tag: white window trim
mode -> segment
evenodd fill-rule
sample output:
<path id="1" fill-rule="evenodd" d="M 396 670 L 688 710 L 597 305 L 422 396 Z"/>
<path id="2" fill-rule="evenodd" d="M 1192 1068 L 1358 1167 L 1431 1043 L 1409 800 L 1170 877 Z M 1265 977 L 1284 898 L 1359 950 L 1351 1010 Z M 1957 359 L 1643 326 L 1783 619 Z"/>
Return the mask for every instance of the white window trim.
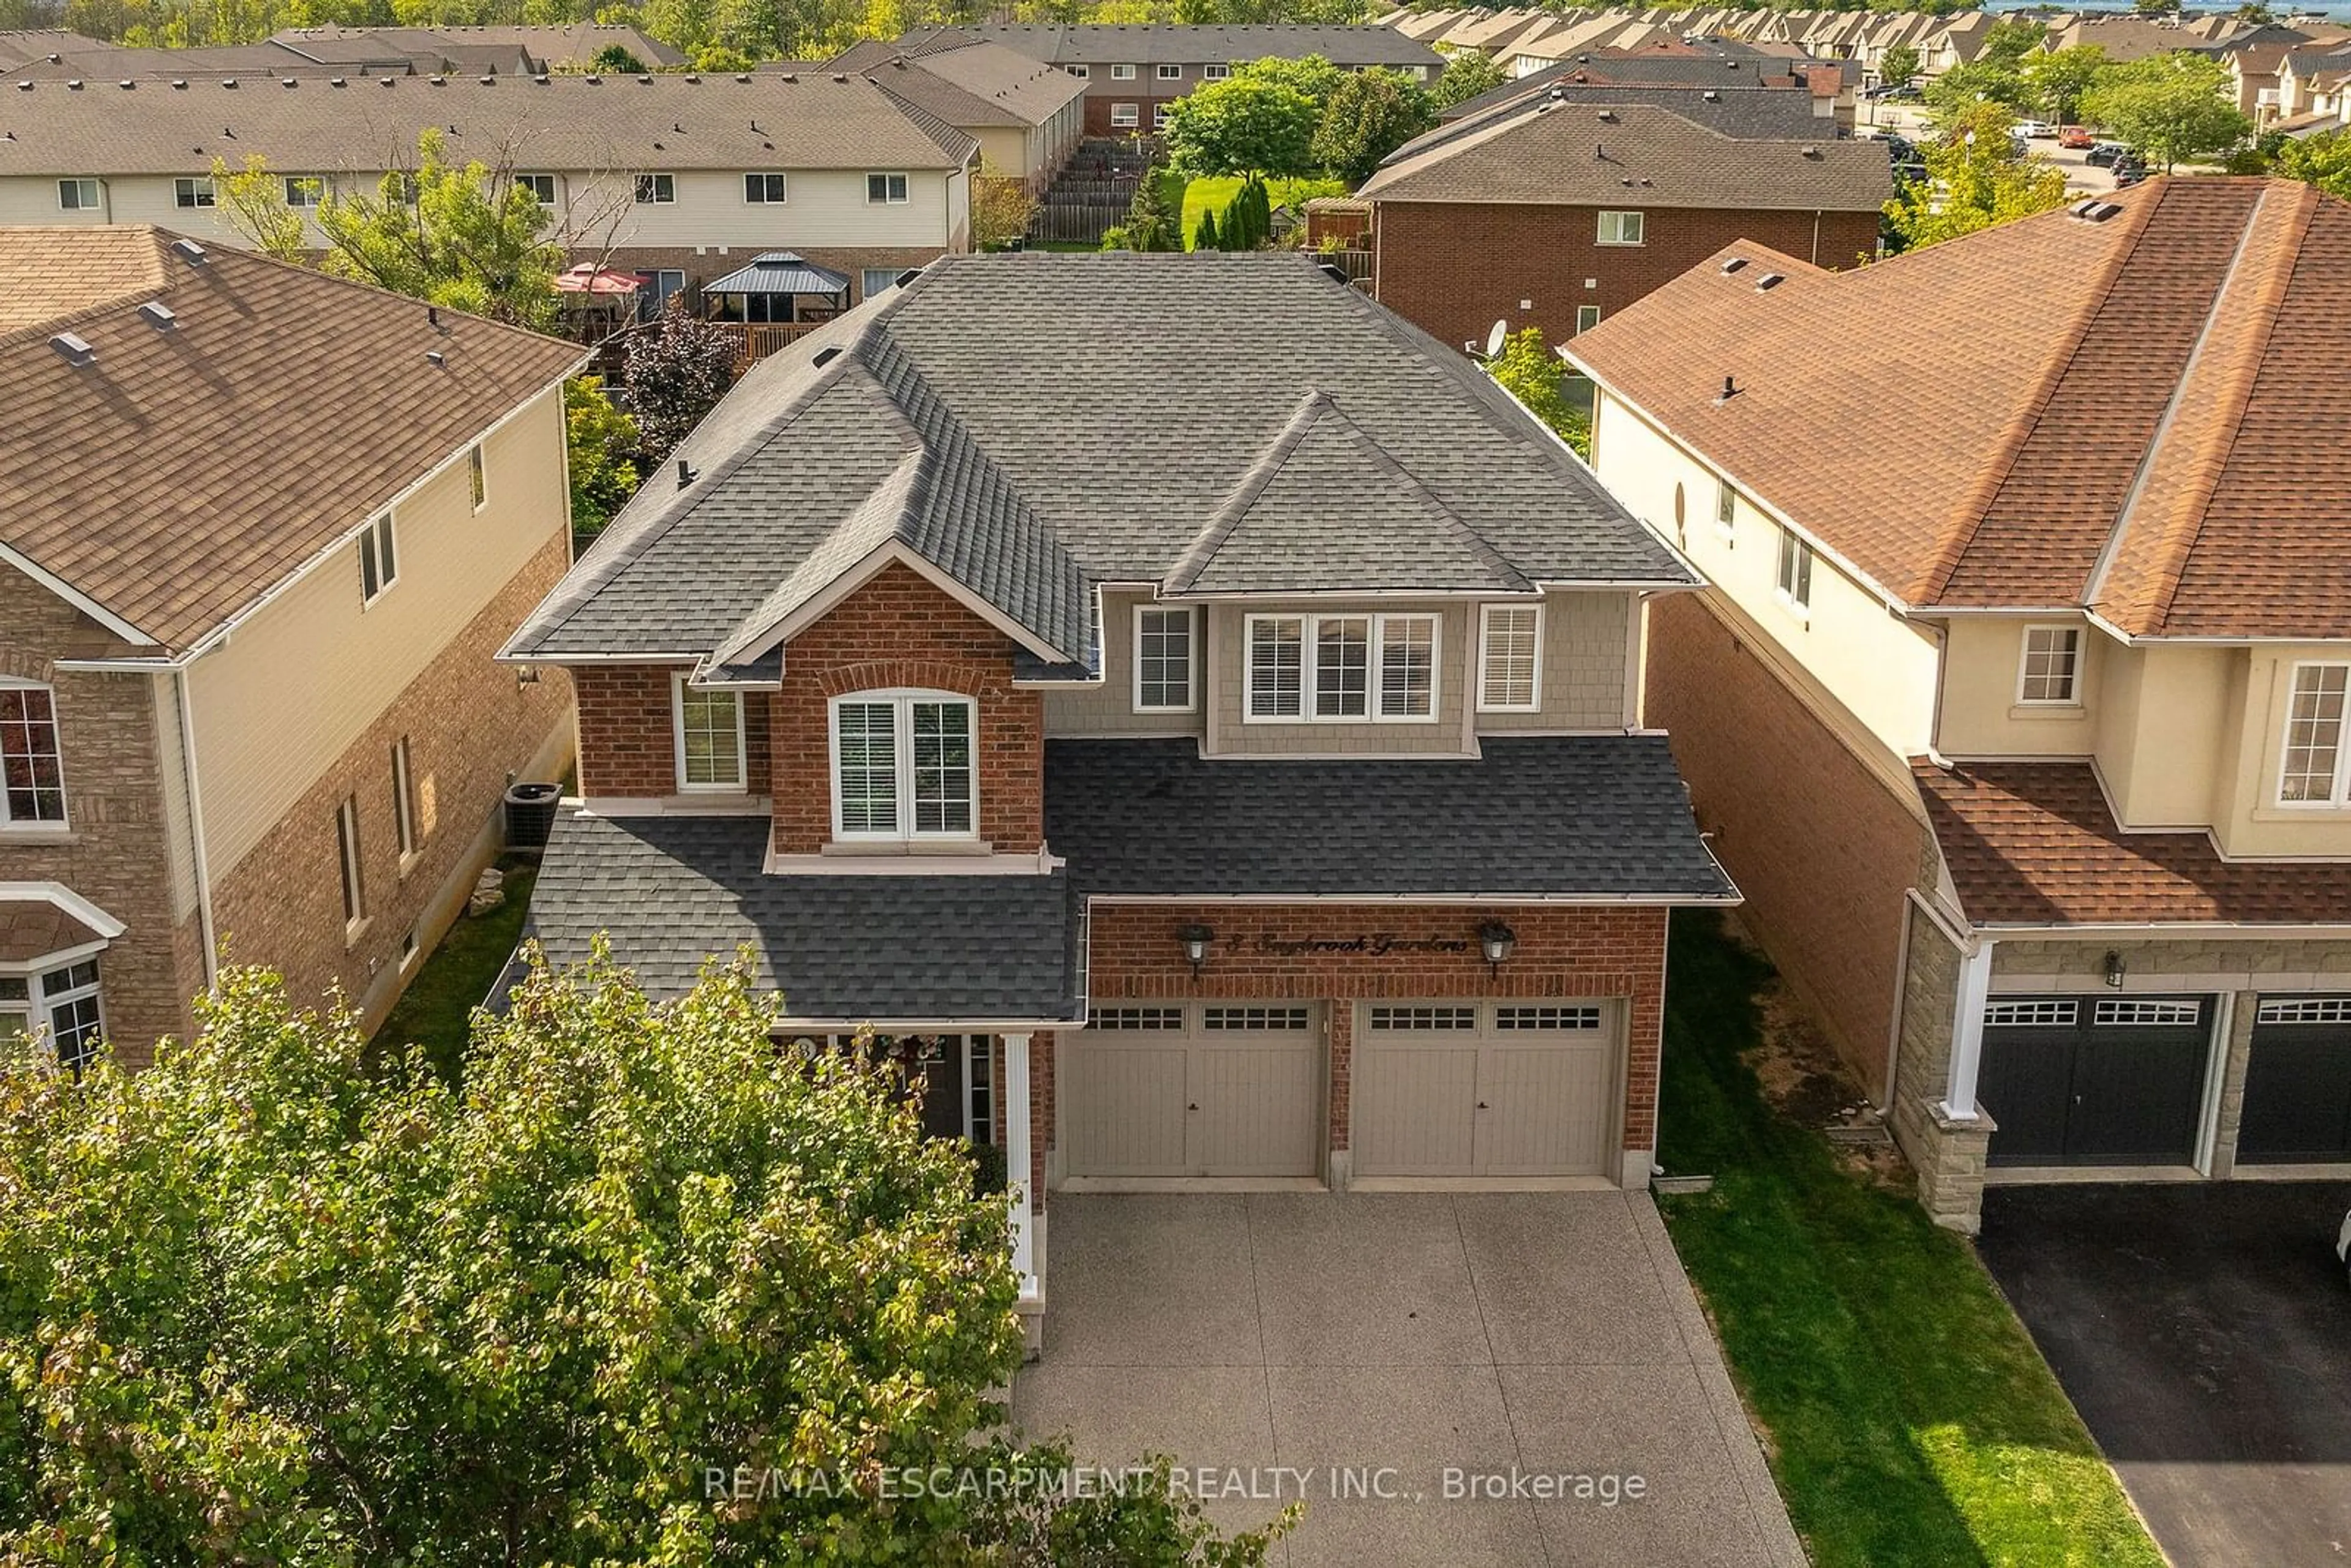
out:
<path id="1" fill-rule="evenodd" d="M 1482 713 L 1525 713 L 1541 710 L 1544 608 L 1541 604 L 1509 603 L 1480 606 L 1477 678 L 1477 711 Z M 1531 612 L 1534 617 L 1532 662 L 1531 699 L 1524 704 L 1490 702 L 1488 697 L 1492 620 L 1498 612 Z"/>
<path id="2" fill-rule="evenodd" d="M 996 1078 L 994 1071 L 994 1036 L 967 1034 L 962 1037 L 964 1136 L 974 1145 L 994 1145 Z M 977 1113 L 975 1091 L 983 1072 L 987 1080 L 987 1109 L 984 1113 Z"/>
<path id="3" fill-rule="evenodd" d="M 59 177 L 57 183 L 59 211 L 95 212 L 103 205 L 104 191 L 103 182 L 96 177 Z M 86 204 L 68 206 L 65 200 L 66 189 L 69 186 L 75 187 L 78 203 L 80 193 L 79 187 L 89 186 L 91 193 L 91 200 Z"/>
<path id="4" fill-rule="evenodd" d="M 1137 67 L 1134 64 L 1113 64 L 1110 67 L 1112 80 L 1135 80 L 1137 76 Z"/>
<path id="5" fill-rule="evenodd" d="M 1068 74 L 1079 79 L 1090 79 L 1090 68 L 1088 65 L 1072 63 L 1064 68 Z"/>
<path id="6" fill-rule="evenodd" d="M 1713 527 L 1719 537 L 1728 539 L 1735 536 L 1738 504 L 1738 491 L 1728 480 L 1718 477 Z M 1726 497 L 1730 500 L 1730 506 L 1727 508 L 1722 505 Z"/>
<path id="7" fill-rule="evenodd" d="M 541 205 L 552 211 L 556 202 L 558 184 L 556 177 L 552 172 L 528 172 L 515 174 L 516 182 L 540 202 Z M 541 195 L 536 186 L 538 181 L 547 182 L 547 194 Z"/>
<path id="8" fill-rule="evenodd" d="M 1639 247 L 1646 245 L 1646 212 L 1642 209 L 1601 209 L 1598 214 L 1595 243 L 1599 246 L 1619 247 Z M 1621 236 L 1624 225 L 1621 220 L 1628 216 L 1638 220 L 1639 236 L 1635 238 L 1609 237 L 1610 218 L 1618 218 L 1617 232 Z"/>
<path id="9" fill-rule="evenodd" d="M 897 171 L 867 171 L 866 175 L 866 190 L 865 205 L 888 205 L 909 204 L 911 201 L 911 180 L 905 172 Z M 894 196 L 890 195 L 887 182 L 894 180 L 903 183 L 906 194 Z M 877 202 L 872 193 L 872 183 L 876 177 L 885 182 L 883 198 Z"/>
<path id="10" fill-rule="evenodd" d="M 832 831 L 835 841 L 851 843 L 935 842 L 974 842 L 979 841 L 981 756 L 977 700 L 968 695 L 941 690 L 897 687 L 846 693 L 831 699 L 828 705 L 829 759 Z M 911 708 L 916 703 L 957 704 L 967 709 L 972 756 L 968 798 L 970 829 L 958 831 L 924 831 L 914 828 L 914 761 Z M 898 827 L 889 831 L 849 831 L 843 828 L 841 781 L 840 712 L 843 705 L 891 705 L 895 730 L 893 755 Z"/>
<path id="11" fill-rule="evenodd" d="M 672 724 L 674 747 L 674 782 L 679 794 L 714 794 L 742 795 L 748 792 L 748 768 L 745 693 L 734 691 L 736 755 L 738 781 L 732 783 L 688 783 L 687 779 L 684 707 L 688 690 L 690 672 L 679 671 L 673 674 Z M 706 691 L 698 695 L 729 695 Z"/>
<path id="12" fill-rule="evenodd" d="M 360 535 L 360 548 L 362 554 L 363 611 L 378 602 L 399 580 L 400 550 L 394 512 L 387 510 L 371 521 Z M 392 570 L 388 574 L 383 570 L 384 561 L 378 547 L 379 538 L 390 540 L 392 549 L 388 551 Z M 365 579 L 370 560 L 374 564 L 376 585 L 373 593 L 365 591 Z"/>
<path id="13" fill-rule="evenodd" d="M 1182 80 L 1183 71 L 1181 64 L 1160 63 L 1155 66 L 1155 79 L 1163 80 Z"/>
<path id="14" fill-rule="evenodd" d="M 1590 304 L 1583 304 L 1576 307 L 1574 334 L 1580 334 L 1596 328 L 1602 318 L 1601 306 Z"/>
<path id="15" fill-rule="evenodd" d="M 1265 725 L 1428 724 L 1437 722 L 1442 707 L 1441 676 L 1444 617 L 1437 612 L 1332 612 L 1325 613 L 1268 613 L 1245 616 L 1242 639 L 1243 690 L 1241 711 L 1243 723 Z M 1367 625 L 1366 713 L 1325 716 L 1313 713 L 1316 685 L 1315 650 L 1319 622 L 1332 620 L 1363 621 Z M 1426 714 L 1385 715 L 1380 711 L 1385 632 L 1389 622 L 1421 620 L 1431 623 L 1429 709 Z M 1298 621 L 1301 627 L 1300 714 L 1259 716 L 1254 711 L 1254 626 L 1261 622 Z"/>
<path id="16" fill-rule="evenodd" d="M 1138 714 L 1190 714 L 1197 712 L 1201 684 L 1200 660 L 1202 638 L 1198 614 L 1192 605 L 1137 604 L 1133 612 L 1132 658 L 1133 671 L 1131 688 L 1133 711 Z M 1154 614 L 1184 616 L 1186 627 L 1187 701 L 1179 706 L 1146 704 L 1143 695 L 1143 641 L 1144 618 Z"/>
<path id="17" fill-rule="evenodd" d="M 94 954 L 68 958 L 45 960 L 46 969 L 29 977 L 28 990 L 34 1040 L 46 1041 L 61 1064 L 64 1061 L 62 1051 L 57 1045 L 54 1012 L 57 1006 L 86 999 L 95 1002 L 98 1018 L 97 1041 L 102 1045 L 110 1037 L 104 990 L 104 969 Z M 96 977 L 87 985 L 72 987 L 53 998 L 47 994 L 46 983 L 51 976 L 66 973 L 83 964 L 91 964 L 97 970 Z"/>
<path id="18" fill-rule="evenodd" d="M 487 472 L 486 444 L 477 441 L 468 449 L 467 465 L 470 505 L 472 512 L 476 516 L 485 509 L 492 497 Z M 479 486 L 479 499 L 473 499 L 473 490 L 477 478 Z"/>
<path id="19" fill-rule="evenodd" d="M 1203 80 L 1207 81 L 1218 81 L 1229 79 L 1231 68 L 1229 63 L 1211 63 L 1203 66 Z"/>
<path id="20" fill-rule="evenodd" d="M 1785 610 L 1808 618 L 1812 612 L 1811 591 L 1816 554 L 1810 543 L 1794 530 L 1782 525 L 1775 565 L 1774 598 Z M 1801 596 L 1789 580 L 1792 575 L 1802 591 Z M 1792 560 L 1795 570 L 1789 570 Z"/>
<path id="21" fill-rule="evenodd" d="M 1155 129 L 1163 128 L 1171 122 L 1175 108 L 1174 102 L 1162 100 L 1154 104 L 1154 120 Z"/>
<path id="22" fill-rule="evenodd" d="M 0 690 L 41 690 L 48 693 L 52 728 L 57 741 L 58 792 L 66 815 L 55 821 L 37 818 L 19 821 L 11 815 L 5 788 L 0 786 L 0 826 L 18 834 L 48 833 L 63 834 L 71 831 L 71 810 L 66 795 L 63 730 L 56 688 L 48 683 L 0 674 Z"/>
<path id="23" fill-rule="evenodd" d="M 392 747 L 396 838 L 400 869 L 404 873 L 416 860 L 421 841 L 421 822 L 415 810 L 411 737 L 402 735 Z"/>
<path id="24" fill-rule="evenodd" d="M 1113 129 L 1139 127 L 1139 106 L 1133 102 L 1115 102 L 1111 107 L 1110 123 Z"/>
<path id="25" fill-rule="evenodd" d="M 639 172 L 632 178 L 632 191 L 633 205 L 661 205 L 676 204 L 675 173 L 668 172 Z M 668 182 L 668 195 L 662 194 L 664 180 Z"/>
<path id="26" fill-rule="evenodd" d="M 2339 811 L 2351 805 L 2351 695 L 2346 695 L 2346 712 L 2339 730 L 2332 784 L 2327 799 L 2290 800 L 2283 794 L 2288 752 L 2291 748 L 2294 695 L 2304 669 L 2342 667 L 2351 671 L 2351 660 L 2295 660 L 2289 668 L 2273 784 L 2270 800 L 2277 809 L 2294 811 Z M 2351 674 L 2346 674 L 2346 686 L 2351 686 Z"/>
<path id="27" fill-rule="evenodd" d="M 366 890 L 356 795 L 347 795 L 338 805 L 336 821 L 339 872 L 346 911 L 345 931 L 347 945 L 359 937 L 368 926 Z"/>
<path id="28" fill-rule="evenodd" d="M 744 171 L 743 204 L 766 206 L 789 204 L 789 182 L 787 171 Z M 771 179 L 784 180 L 784 195 L 770 199 L 765 193 L 765 183 Z M 751 196 L 749 182 L 756 179 L 762 183 L 762 194 L 756 199 Z"/>
<path id="29" fill-rule="evenodd" d="M 175 210 L 213 210 L 217 206 L 217 190 L 210 175 L 174 177 L 173 198 Z M 183 203 L 180 200 L 183 186 L 186 187 L 190 199 Z"/>
<path id="30" fill-rule="evenodd" d="M 326 193 L 327 182 L 325 175 L 308 174 L 287 174 L 283 179 L 286 205 L 291 210 L 306 212 L 313 211 L 319 206 Z M 299 198 L 306 193 L 309 199 L 306 201 Z"/>
<path id="31" fill-rule="evenodd" d="M 2077 708 L 2082 706 L 2081 688 L 2085 645 L 2081 628 L 2065 623 L 2029 623 L 2022 628 L 2020 638 L 2015 700 L 2018 706 L 2039 708 Z M 2033 634 L 2040 632 L 2069 632 L 2074 639 L 2068 695 L 2063 698 L 2035 698 L 2025 695 Z"/>

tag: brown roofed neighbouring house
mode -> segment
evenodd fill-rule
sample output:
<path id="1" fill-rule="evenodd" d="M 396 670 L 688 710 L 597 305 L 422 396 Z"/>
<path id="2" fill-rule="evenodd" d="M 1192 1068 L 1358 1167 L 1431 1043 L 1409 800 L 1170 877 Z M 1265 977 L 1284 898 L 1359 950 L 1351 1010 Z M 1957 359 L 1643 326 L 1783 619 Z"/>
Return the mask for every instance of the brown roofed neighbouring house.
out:
<path id="1" fill-rule="evenodd" d="M 9 388 L 9 423 L 0 441 L 0 549 L 62 583 L 169 653 L 183 651 L 361 525 L 402 491 L 579 364 L 580 346 L 443 308 L 433 320 L 422 302 L 238 250 L 203 247 L 151 226 L 0 227 L 0 276 L 20 278 L 92 277 L 88 298 L 49 297 L 64 313 L 0 333 L 0 377 Z M 68 330 L 89 350 L 67 354 L 51 339 Z"/>
<path id="2" fill-rule="evenodd" d="M 1979 926 L 2047 926 L 2112 924 L 2339 925 L 2351 915 L 2351 862 L 2224 861 L 2205 831 L 2126 832 L 2118 827 L 2092 767 L 2085 763 L 1971 762 L 1948 768 L 1915 758 L 1912 770 L 1964 912 Z"/>
<path id="3" fill-rule="evenodd" d="M 2329 392 L 2351 350 L 2351 205 L 2289 181 L 2161 177 L 2134 188 L 1835 275 L 1753 246 L 1735 245 L 1573 340 L 1570 359 L 1907 606 L 2094 610 L 2130 635 L 2329 638 L 2351 634 L 2345 497 L 2351 494 L 2351 404 Z M 1768 293 L 1751 286 L 1759 265 L 1786 277 Z M 1886 440 L 1888 410 L 1899 407 L 1903 439 Z M 1736 255 L 1755 265 L 1726 274 L 1720 264 Z M 1726 376 L 1740 394 L 1719 399 Z"/>

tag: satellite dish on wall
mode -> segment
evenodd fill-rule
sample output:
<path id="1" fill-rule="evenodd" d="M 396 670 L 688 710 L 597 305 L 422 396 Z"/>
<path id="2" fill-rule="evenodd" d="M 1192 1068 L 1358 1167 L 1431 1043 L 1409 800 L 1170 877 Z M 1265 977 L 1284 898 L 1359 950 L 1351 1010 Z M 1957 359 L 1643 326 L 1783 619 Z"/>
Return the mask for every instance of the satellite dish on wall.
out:
<path id="1" fill-rule="evenodd" d="M 1508 319 L 1501 319 L 1494 323 L 1487 338 L 1486 352 L 1489 359 L 1498 357 L 1503 349 L 1508 333 Z"/>

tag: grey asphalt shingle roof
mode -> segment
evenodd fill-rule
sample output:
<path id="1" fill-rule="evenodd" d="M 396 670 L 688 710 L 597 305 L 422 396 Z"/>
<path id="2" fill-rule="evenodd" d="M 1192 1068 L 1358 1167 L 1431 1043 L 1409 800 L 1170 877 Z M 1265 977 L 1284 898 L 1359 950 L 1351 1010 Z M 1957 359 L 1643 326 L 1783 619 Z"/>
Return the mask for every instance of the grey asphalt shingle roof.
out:
<path id="1" fill-rule="evenodd" d="M 1552 78 L 1569 68 L 1562 66 L 1520 79 L 1444 111 L 1440 127 L 1399 148 L 1387 161 L 1395 161 L 1459 135 L 1499 112 L 1556 87 L 1564 101 L 1593 106 L 1642 104 L 1668 109 L 1695 122 L 1731 136 L 1785 140 L 1834 135 L 1834 126 L 1813 116 L 1812 97 L 1803 88 L 1731 83 L 1697 85 L 1558 81 Z"/>
<path id="2" fill-rule="evenodd" d="M 1167 580 L 1291 432 L 1310 392 L 1333 434 L 1309 452 L 1314 484 L 1281 487 L 1281 546 L 1217 586 L 1288 588 L 1298 562 L 1313 565 L 1316 587 L 1352 591 L 1426 588 L 1432 547 L 1454 578 L 1474 559 L 1480 587 L 1509 582 L 1683 583 L 1689 573 L 1544 429 L 1469 361 L 1296 255 L 1038 255 L 953 256 L 758 365 L 678 452 L 702 476 L 681 492 L 665 471 L 635 497 L 512 644 L 524 655 L 744 653 L 808 591 L 783 591 L 821 546 L 841 564 L 868 558 L 879 504 L 894 537 L 1024 629 L 1048 663 L 1093 664 L 1093 584 Z"/>
<path id="3" fill-rule="evenodd" d="M 1624 897 L 1687 902 L 1734 899 L 1733 887 L 1700 839 L 1664 737 L 1646 735 L 1482 738 L 1480 758 L 1203 759 L 1195 739 L 1048 741 L 1044 816 L 1048 841 L 1086 895 L 1455 895 L 1483 898 Z"/>
<path id="4" fill-rule="evenodd" d="M 703 287 L 705 294 L 752 293 L 768 294 L 845 294 L 850 287 L 847 277 L 808 262 L 795 252 L 774 252 L 758 255 L 752 262 Z"/>
<path id="5" fill-rule="evenodd" d="M 792 1018 L 848 1022 L 956 1020 L 1040 1021 L 1077 1017 L 1071 893 L 1068 874 L 767 876 L 762 870 L 770 824 L 765 817 L 705 816 L 607 818 L 566 813 L 555 826 L 532 899 L 531 929 L 558 967 L 584 962 L 595 934 L 608 933 L 613 954 L 656 998 L 688 990 L 706 960 L 748 946 L 757 956 L 760 984 L 779 988 Z"/>
<path id="6" fill-rule="evenodd" d="M 918 44 L 941 37 L 963 36 L 996 43 L 1057 65 L 1078 63 L 1197 64 L 1246 62 L 1267 57 L 1299 58 L 1316 54 L 1339 66 L 1442 67 L 1443 56 L 1393 28 L 1376 24 L 981 24 L 906 36 Z"/>

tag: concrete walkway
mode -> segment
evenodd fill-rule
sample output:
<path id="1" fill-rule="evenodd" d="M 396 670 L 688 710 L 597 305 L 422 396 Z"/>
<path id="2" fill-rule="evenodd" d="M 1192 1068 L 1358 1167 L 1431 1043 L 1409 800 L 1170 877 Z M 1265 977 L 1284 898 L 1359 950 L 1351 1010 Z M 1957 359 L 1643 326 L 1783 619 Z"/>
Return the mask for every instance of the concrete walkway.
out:
<path id="1" fill-rule="evenodd" d="M 1805 1561 L 1679 1263 L 1646 1194 L 1056 1196 L 1051 1206 L 1044 1358 L 1016 1379 L 1014 1418 L 1028 1434 L 1071 1433 L 1081 1462 L 1121 1466 L 1155 1451 L 1171 1455 L 1221 1526 L 1254 1525 L 1301 1496 L 1308 1513 L 1276 1560 L 1296 1564 L 1544 1565 L 1594 1563 L 1792 1568 Z"/>

